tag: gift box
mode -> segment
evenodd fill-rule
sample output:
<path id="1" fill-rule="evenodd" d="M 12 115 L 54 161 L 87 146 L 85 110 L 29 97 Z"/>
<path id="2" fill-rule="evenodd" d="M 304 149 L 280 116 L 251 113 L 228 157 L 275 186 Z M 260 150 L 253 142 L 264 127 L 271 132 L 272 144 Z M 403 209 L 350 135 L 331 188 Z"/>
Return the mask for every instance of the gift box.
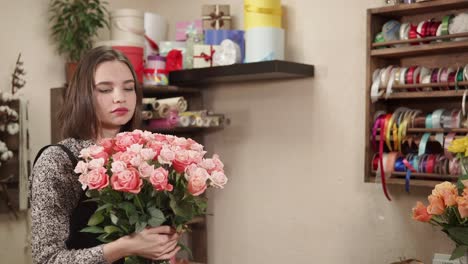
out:
<path id="1" fill-rule="evenodd" d="M 231 25 L 230 6 L 228 5 L 202 5 L 202 9 L 203 29 L 231 29 Z"/>
<path id="2" fill-rule="evenodd" d="M 282 15 L 281 0 L 244 0 L 244 26 L 246 30 L 253 28 L 264 27 L 269 27 L 282 28 Z"/>
<path id="3" fill-rule="evenodd" d="M 220 46 L 216 45 L 202 45 L 196 44 L 198 45 L 194 45 L 193 66 L 195 68 L 200 68 L 209 67 L 213 66 L 213 55 L 218 51 Z"/>
<path id="4" fill-rule="evenodd" d="M 206 30 L 205 33 L 205 44 L 210 45 L 220 45 L 223 40 L 228 39 L 229 39 L 238 44 L 240 48 L 241 52 L 241 62 L 243 62 L 245 57 L 245 48 L 244 31 L 242 30 Z"/>
<path id="5" fill-rule="evenodd" d="M 187 55 L 187 44 L 186 42 L 176 41 L 161 41 L 159 44 L 160 54 L 161 56 L 165 56 L 166 57 L 168 53 L 172 50 L 180 50 L 182 54 L 183 60 L 183 67 L 184 69 L 188 69 L 192 68 L 192 57 Z"/>
<path id="6" fill-rule="evenodd" d="M 262 28 L 253 28 L 246 30 L 245 36 L 246 44 L 245 63 L 246 63 L 275 60 L 284 60 L 285 38 L 285 33 L 284 29 L 269 27 L 271 28 L 266 27 Z"/>
<path id="7" fill-rule="evenodd" d="M 201 35 L 203 34 L 203 31 L 202 20 L 196 20 L 192 21 L 188 21 L 176 22 L 176 40 L 179 41 L 183 41 L 187 40 L 188 36 Z"/>

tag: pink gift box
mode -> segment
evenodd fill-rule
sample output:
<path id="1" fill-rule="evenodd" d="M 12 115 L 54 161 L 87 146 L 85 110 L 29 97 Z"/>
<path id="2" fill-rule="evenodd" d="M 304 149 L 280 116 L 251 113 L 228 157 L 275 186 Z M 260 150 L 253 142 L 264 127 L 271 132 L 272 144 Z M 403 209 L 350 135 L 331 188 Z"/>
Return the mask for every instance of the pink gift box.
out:
<path id="1" fill-rule="evenodd" d="M 196 20 L 192 21 L 188 21 L 176 22 L 176 41 L 183 41 L 187 40 L 187 36 L 190 35 L 194 35 L 192 36 L 198 35 L 202 35 L 203 31 L 202 20 Z"/>

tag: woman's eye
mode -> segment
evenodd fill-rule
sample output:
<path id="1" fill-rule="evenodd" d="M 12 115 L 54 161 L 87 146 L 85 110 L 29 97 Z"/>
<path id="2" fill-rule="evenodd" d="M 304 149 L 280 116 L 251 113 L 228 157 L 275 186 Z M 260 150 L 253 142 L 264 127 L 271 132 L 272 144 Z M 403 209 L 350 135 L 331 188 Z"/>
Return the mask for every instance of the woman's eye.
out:
<path id="1" fill-rule="evenodd" d="M 110 89 L 98 88 L 98 91 L 102 93 L 108 93 L 112 91 L 112 89 Z"/>
<path id="2" fill-rule="evenodd" d="M 124 89 L 127 91 L 134 91 L 135 89 L 135 87 L 131 86 L 133 87 L 125 87 Z"/>

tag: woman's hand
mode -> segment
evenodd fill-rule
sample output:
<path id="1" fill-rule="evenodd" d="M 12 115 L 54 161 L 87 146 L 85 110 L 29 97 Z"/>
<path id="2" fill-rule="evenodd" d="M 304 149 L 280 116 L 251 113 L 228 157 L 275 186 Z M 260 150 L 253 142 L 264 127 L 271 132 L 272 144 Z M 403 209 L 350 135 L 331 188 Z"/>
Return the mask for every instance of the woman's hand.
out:
<path id="1" fill-rule="evenodd" d="M 132 255 L 135 255 L 154 260 L 163 260 L 172 258 L 180 249 L 180 247 L 176 247 L 179 238 L 179 234 L 175 232 L 175 230 L 168 226 L 161 226 L 153 228 L 147 228 L 139 233 L 135 233 L 131 235 L 123 237 L 110 243 L 104 245 L 103 249 L 104 253 L 104 257 L 109 264 L 121 258 Z"/>

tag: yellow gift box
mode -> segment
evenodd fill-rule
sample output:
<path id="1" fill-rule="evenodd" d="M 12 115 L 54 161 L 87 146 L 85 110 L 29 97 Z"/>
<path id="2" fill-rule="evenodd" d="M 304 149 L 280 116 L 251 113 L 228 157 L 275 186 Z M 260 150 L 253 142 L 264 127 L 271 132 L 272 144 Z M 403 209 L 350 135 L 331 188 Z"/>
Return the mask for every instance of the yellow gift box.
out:
<path id="1" fill-rule="evenodd" d="M 251 28 L 262 27 L 271 27 L 282 28 L 282 17 L 281 0 L 244 0 L 244 25 L 246 31 Z"/>

